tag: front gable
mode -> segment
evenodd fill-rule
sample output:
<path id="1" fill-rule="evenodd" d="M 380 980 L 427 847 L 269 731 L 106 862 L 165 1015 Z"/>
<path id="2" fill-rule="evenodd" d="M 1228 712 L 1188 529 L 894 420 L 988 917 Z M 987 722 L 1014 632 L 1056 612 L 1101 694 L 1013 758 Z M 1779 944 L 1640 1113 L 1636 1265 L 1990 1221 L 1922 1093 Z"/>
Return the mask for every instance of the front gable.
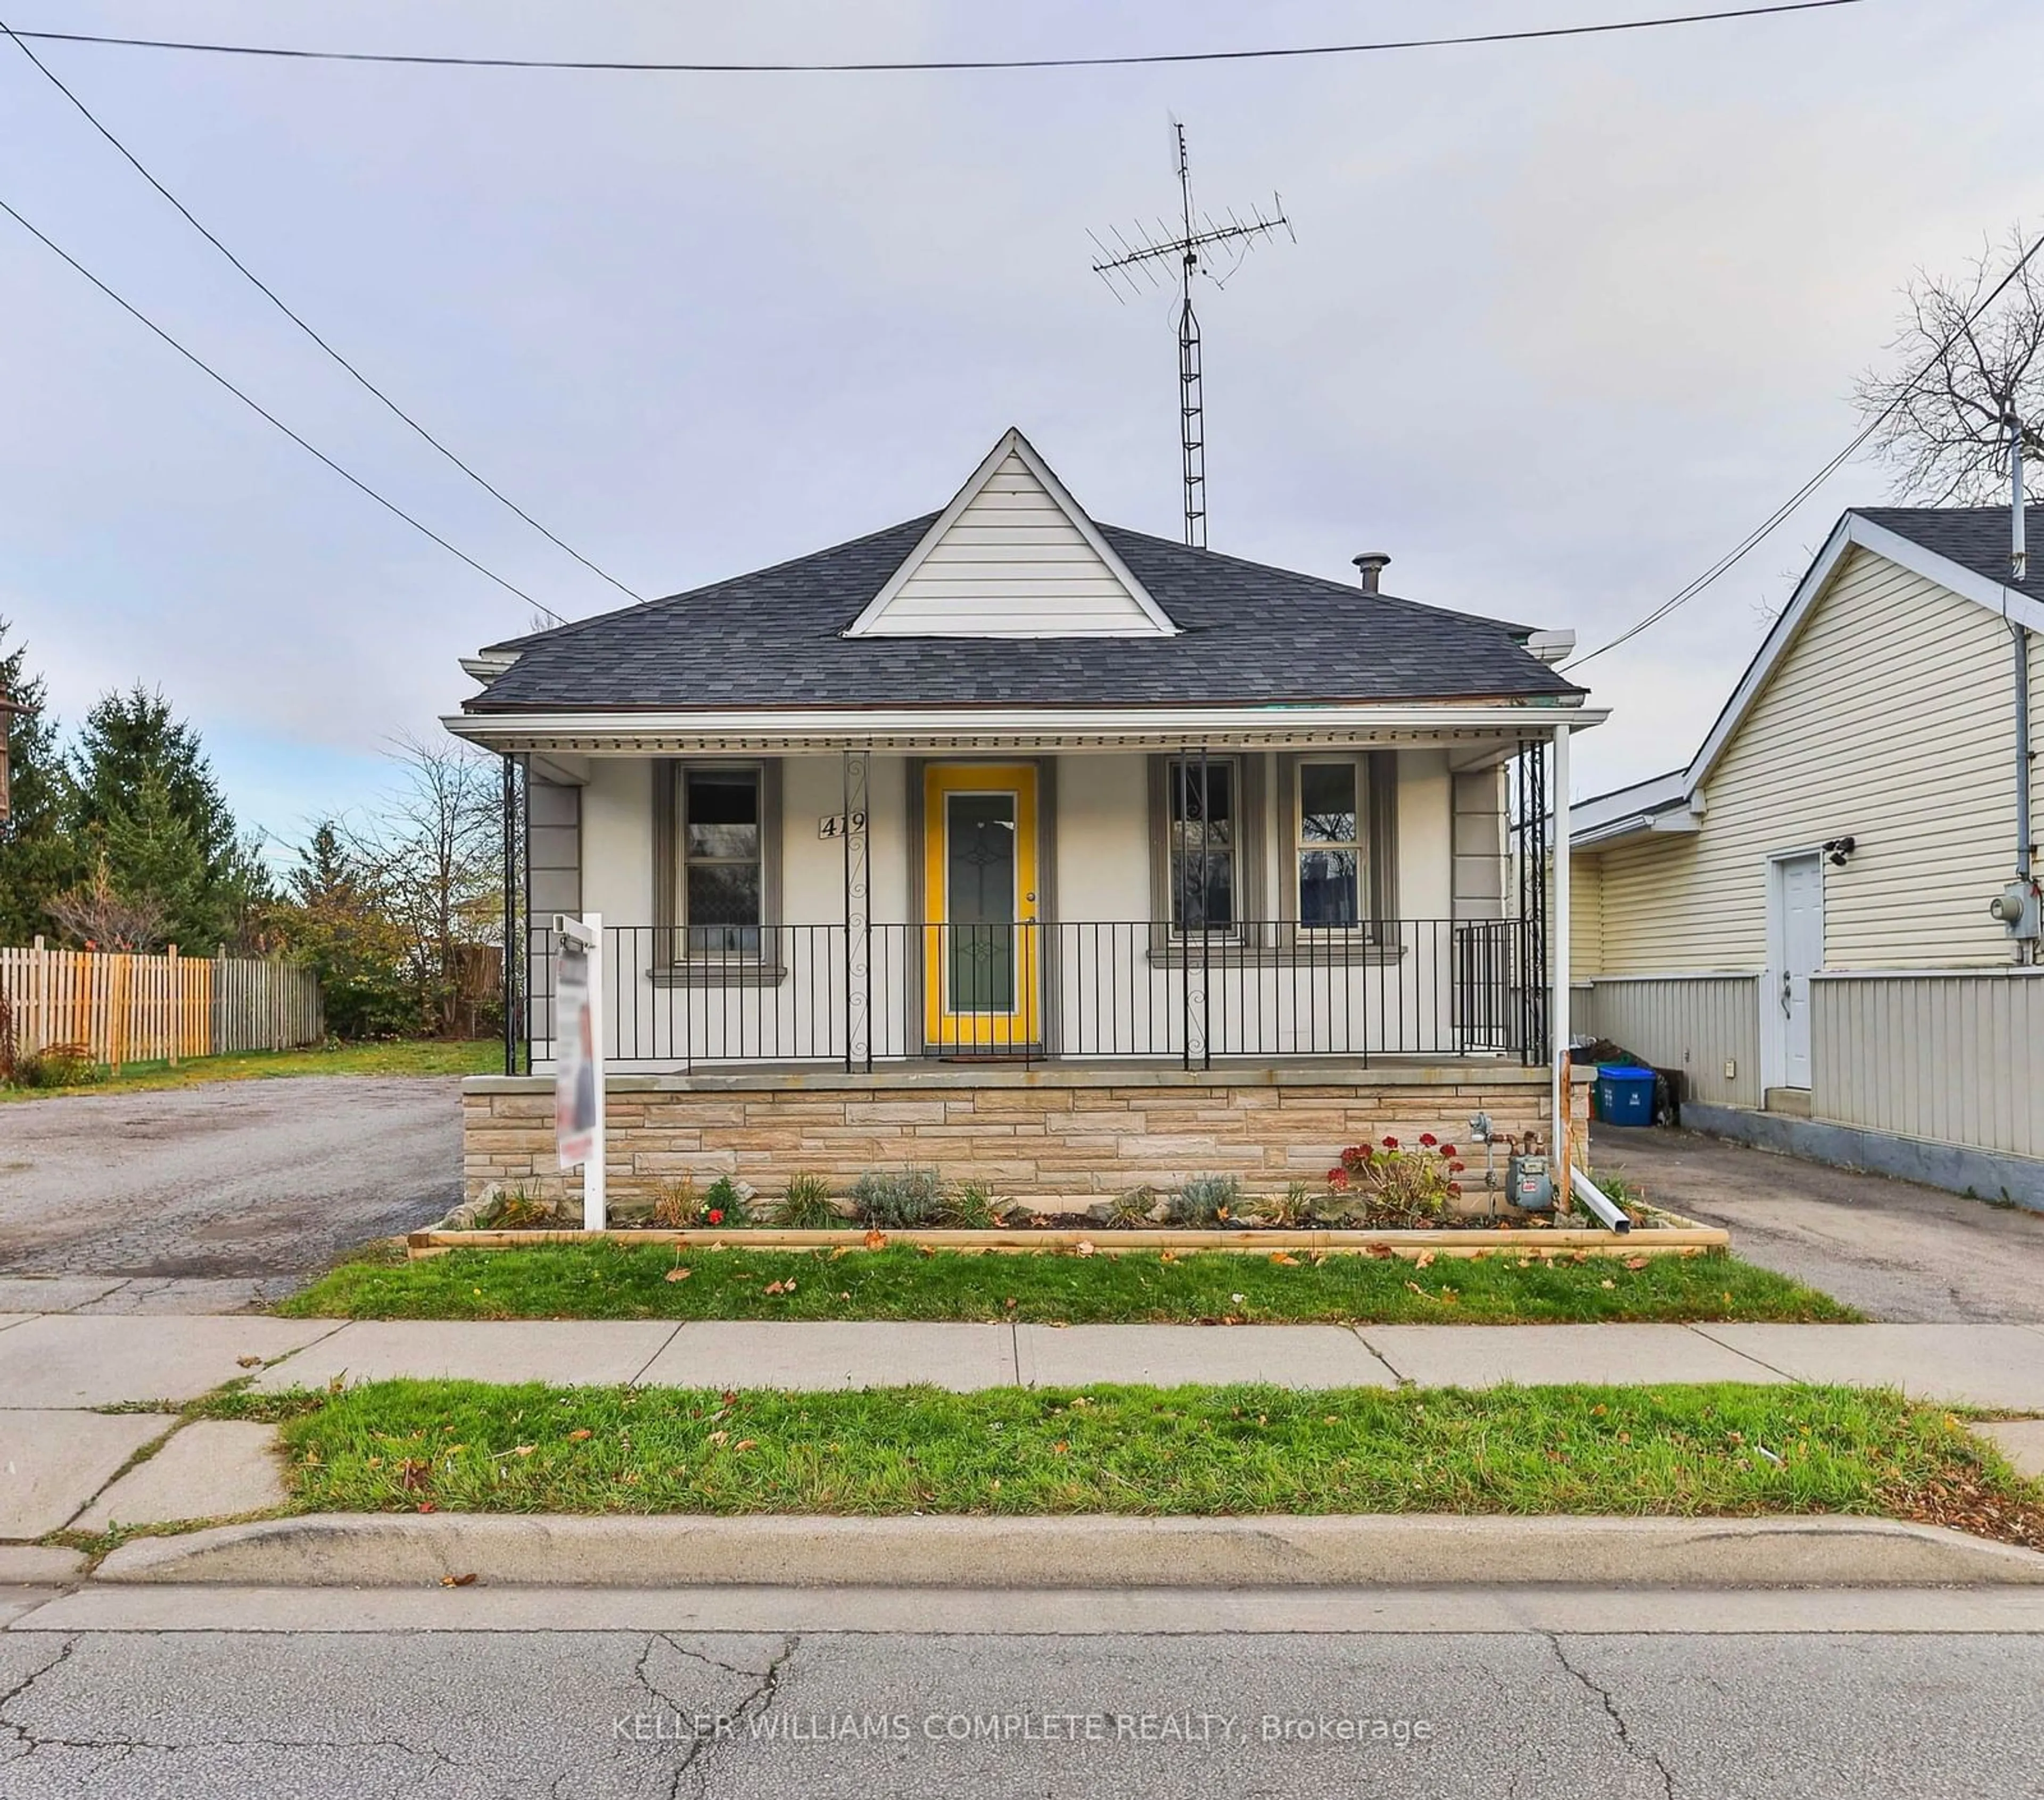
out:
<path id="1" fill-rule="evenodd" d="M 1019 431 L 1011 428 L 843 635 L 984 638 L 1170 637 L 1178 631 Z"/>

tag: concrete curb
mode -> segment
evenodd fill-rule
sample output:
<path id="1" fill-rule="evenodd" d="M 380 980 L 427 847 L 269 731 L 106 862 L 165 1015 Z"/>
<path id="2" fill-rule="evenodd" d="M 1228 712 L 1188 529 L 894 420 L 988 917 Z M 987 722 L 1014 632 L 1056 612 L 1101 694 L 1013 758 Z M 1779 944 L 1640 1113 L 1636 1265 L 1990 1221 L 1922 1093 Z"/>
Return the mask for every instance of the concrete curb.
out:
<path id="1" fill-rule="evenodd" d="M 1030 1589 L 1240 1588 L 1547 1584 L 1699 1587 L 2044 1585 L 2044 1555 L 1937 1527 L 1842 1516 L 1698 1519 L 1385 1515 L 1207 1518 L 1086 1516 L 1066 1518 L 567 1517 L 440 1514 L 330 1514 L 267 1521 L 130 1542 L 111 1552 L 96 1572 L 99 1583 L 390 1587 L 436 1584 L 450 1575 L 500 1584 L 649 1588 L 719 1586 Z"/>

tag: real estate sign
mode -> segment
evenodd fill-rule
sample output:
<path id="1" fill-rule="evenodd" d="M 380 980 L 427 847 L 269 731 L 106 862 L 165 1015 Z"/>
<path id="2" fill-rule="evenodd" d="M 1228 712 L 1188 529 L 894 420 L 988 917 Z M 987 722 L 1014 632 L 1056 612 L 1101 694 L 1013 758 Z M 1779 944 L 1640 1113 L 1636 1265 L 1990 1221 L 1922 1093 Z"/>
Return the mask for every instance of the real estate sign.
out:
<path id="1" fill-rule="evenodd" d="M 584 1229 L 601 1230 L 605 1222 L 601 931 L 600 915 L 592 915 L 580 920 L 556 915 L 554 994 L 554 1035 L 556 1086 L 556 1131 L 559 1167 L 563 1170 L 583 1168 Z"/>

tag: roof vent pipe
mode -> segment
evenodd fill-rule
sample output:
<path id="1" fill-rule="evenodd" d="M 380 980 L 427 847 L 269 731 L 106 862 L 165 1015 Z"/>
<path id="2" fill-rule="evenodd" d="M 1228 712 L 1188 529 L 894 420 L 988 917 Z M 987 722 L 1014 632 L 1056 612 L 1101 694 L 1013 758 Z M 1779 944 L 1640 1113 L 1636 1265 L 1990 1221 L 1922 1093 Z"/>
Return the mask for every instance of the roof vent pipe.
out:
<path id="1" fill-rule="evenodd" d="M 1388 553 L 1370 551 L 1356 555 L 1352 560 L 1359 573 L 1361 587 L 1364 592 L 1374 593 L 1379 592 L 1381 572 L 1391 559 Z"/>

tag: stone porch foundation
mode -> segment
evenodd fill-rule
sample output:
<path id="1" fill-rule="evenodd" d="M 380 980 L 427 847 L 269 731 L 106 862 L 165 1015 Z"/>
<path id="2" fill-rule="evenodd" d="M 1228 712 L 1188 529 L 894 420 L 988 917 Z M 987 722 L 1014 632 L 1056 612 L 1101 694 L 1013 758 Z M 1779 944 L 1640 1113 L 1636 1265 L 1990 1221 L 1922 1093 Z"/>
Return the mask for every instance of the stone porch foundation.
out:
<path id="1" fill-rule="evenodd" d="M 1096 1199 L 1144 1184 L 1166 1188 L 1197 1174 L 1237 1174 L 1251 1196 L 1281 1193 L 1294 1180 L 1319 1184 L 1345 1146 L 1392 1135 L 1411 1145 L 1425 1131 L 1462 1149 L 1473 1203 L 1481 1194 L 1482 1146 L 1470 1141 L 1470 1118 L 1487 1111 L 1498 1136 L 1549 1130 L 1549 1071 L 1512 1064 L 1470 1061 L 1347 1070 L 1303 1065 L 1192 1072 L 1154 1067 L 939 1065 L 866 1073 L 761 1069 L 672 1076 L 611 1077 L 606 1103 L 608 1190 L 613 1202 L 648 1199 L 663 1184 L 692 1176 L 700 1185 L 729 1174 L 771 1196 L 798 1171 L 820 1174 L 840 1194 L 869 1169 L 932 1167 L 949 1180 L 982 1181 L 999 1197 Z M 467 1077 L 463 1086 L 464 1196 L 474 1200 L 492 1184 L 518 1184 L 579 1199 L 580 1176 L 558 1171 L 551 1076 Z M 1588 1140 L 1588 1084 L 1578 1082 L 1572 1094 L 1577 1157 Z"/>

